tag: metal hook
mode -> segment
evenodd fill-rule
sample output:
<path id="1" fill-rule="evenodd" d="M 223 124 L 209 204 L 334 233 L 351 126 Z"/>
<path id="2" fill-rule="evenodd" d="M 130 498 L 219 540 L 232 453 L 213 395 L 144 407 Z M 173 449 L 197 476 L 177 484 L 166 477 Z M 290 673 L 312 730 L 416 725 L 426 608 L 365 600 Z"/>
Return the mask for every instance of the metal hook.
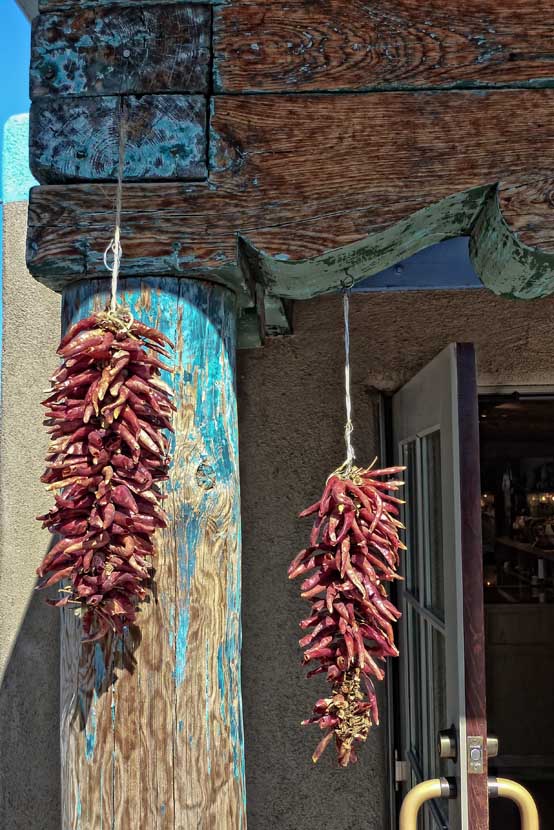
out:
<path id="1" fill-rule="evenodd" d="M 354 283 L 354 278 L 349 274 L 348 274 L 346 269 L 346 278 L 341 280 L 341 286 L 344 291 L 348 291 L 353 287 Z"/>

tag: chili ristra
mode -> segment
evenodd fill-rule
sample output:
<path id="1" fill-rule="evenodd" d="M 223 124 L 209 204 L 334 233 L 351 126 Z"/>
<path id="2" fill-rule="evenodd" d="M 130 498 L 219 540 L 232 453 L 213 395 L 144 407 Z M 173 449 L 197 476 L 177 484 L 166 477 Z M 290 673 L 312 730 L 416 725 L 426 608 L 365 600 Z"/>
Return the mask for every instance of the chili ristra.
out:
<path id="1" fill-rule="evenodd" d="M 47 601 L 56 606 L 72 605 L 82 615 L 84 638 L 89 641 L 100 639 L 111 630 L 119 634 L 137 618 L 137 603 L 145 599 L 152 572 L 151 560 L 155 552 L 153 538 L 156 530 L 166 526 L 166 515 L 161 506 L 164 497 L 159 485 L 168 478 L 169 441 L 164 432 L 171 429 L 172 391 L 160 377 L 160 370 L 173 371 L 157 357 L 172 357 L 166 346 L 173 347 L 166 335 L 133 319 L 126 311 L 100 312 L 76 323 L 62 340 L 58 352 L 63 362 L 51 379 L 51 390 L 45 402 L 50 443 L 42 480 L 54 494 L 55 504 L 46 515 L 38 517 L 49 530 L 60 537 L 46 555 L 36 573 L 42 578 L 37 588 L 45 588 L 65 580 L 61 598 Z"/>
<path id="2" fill-rule="evenodd" d="M 300 623 L 300 628 L 311 631 L 299 641 L 304 651 L 304 663 L 319 663 L 307 676 L 325 673 L 331 686 L 331 696 L 316 701 L 312 716 L 301 724 L 318 724 L 325 733 L 313 755 L 314 764 L 334 738 L 340 765 L 344 767 L 357 760 L 356 747 L 366 740 L 371 726 L 380 723 L 374 681 L 384 679 L 383 665 L 387 657 L 399 655 L 394 640 L 393 624 L 401 615 L 388 598 L 385 584 L 398 578 L 399 550 L 406 548 L 399 538 L 399 530 L 404 527 L 399 519 L 399 508 L 403 501 L 393 494 L 403 486 L 403 481 L 392 478 L 406 469 L 398 466 L 386 469 L 352 468 L 346 476 L 340 469 L 330 476 L 321 499 L 301 513 L 300 517 L 315 515 L 309 545 L 296 556 L 289 568 L 289 578 L 305 577 L 301 585 L 301 596 L 312 603 L 311 614 Z"/>

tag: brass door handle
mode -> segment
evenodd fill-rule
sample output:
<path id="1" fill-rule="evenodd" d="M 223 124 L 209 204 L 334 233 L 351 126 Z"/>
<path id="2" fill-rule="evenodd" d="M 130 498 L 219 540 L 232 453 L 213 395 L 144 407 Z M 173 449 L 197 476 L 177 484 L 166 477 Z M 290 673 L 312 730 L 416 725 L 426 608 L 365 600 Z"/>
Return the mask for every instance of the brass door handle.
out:
<path id="1" fill-rule="evenodd" d="M 539 818 L 537 808 L 533 799 L 529 792 L 521 785 L 508 779 L 491 777 L 488 781 L 488 785 L 489 797 L 505 797 L 517 804 L 519 810 L 521 821 L 521 830 L 539 830 Z"/>
<path id="2" fill-rule="evenodd" d="M 423 781 L 410 790 L 405 797 L 401 807 L 399 819 L 399 830 L 416 830 L 419 811 L 426 801 L 441 798 L 455 798 L 455 788 L 452 782 L 444 778 Z M 522 785 L 507 779 L 490 777 L 488 781 L 488 787 L 489 797 L 504 797 L 513 801 L 518 807 L 521 820 L 521 830 L 539 830 L 539 816 L 534 800 L 528 791 Z"/>
<path id="3" fill-rule="evenodd" d="M 423 781 L 417 785 L 408 792 L 403 801 L 400 812 L 399 821 L 399 830 L 416 830 L 419 811 L 425 802 L 431 800 L 439 798 L 449 798 L 453 797 L 453 789 L 451 783 L 445 778 L 439 778 Z"/>

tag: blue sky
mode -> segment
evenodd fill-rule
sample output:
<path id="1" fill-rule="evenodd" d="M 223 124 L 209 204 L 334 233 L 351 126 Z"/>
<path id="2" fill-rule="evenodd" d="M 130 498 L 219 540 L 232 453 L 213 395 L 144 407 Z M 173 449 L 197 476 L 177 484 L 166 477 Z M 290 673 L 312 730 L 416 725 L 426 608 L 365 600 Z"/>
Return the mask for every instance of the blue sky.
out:
<path id="1" fill-rule="evenodd" d="M 28 85 L 30 50 L 30 24 L 14 0 L 0 0 L 0 178 L 2 174 L 2 146 L 4 123 L 13 115 L 28 112 L 29 108 Z M 0 289 L 2 272 L 2 215 L 0 202 Z M 0 298 L 0 344 L 2 335 L 2 307 Z M 2 183 L 0 179 L 0 196 L 2 192 Z M 1 350 L 0 352 L 0 368 L 1 366 Z"/>
<path id="2" fill-rule="evenodd" d="M 27 112 L 29 108 L 28 87 L 28 74 L 30 51 L 30 24 L 26 19 L 15 0 L 0 0 L 0 143 L 2 139 L 3 126 L 10 115 Z"/>

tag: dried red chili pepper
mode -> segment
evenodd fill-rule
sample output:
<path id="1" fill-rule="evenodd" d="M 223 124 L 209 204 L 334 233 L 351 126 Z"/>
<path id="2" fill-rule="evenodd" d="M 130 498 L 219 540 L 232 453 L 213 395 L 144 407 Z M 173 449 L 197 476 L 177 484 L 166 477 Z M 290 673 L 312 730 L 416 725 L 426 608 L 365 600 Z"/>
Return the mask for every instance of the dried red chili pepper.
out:
<path id="1" fill-rule="evenodd" d="M 301 586 L 301 597 L 312 600 L 311 615 L 300 623 L 300 628 L 313 630 L 299 641 L 304 651 L 304 663 L 315 661 L 320 665 L 308 672 L 308 677 L 325 672 L 332 689 L 331 697 L 318 700 L 311 716 L 302 725 L 317 723 L 326 733 L 313 753 L 313 762 L 317 761 L 334 737 L 339 764 L 344 767 L 357 760 L 356 747 L 365 741 L 372 725 L 378 725 L 379 719 L 374 681 L 384 679 L 383 664 L 388 656 L 398 656 L 392 625 L 401 615 L 387 597 L 385 583 L 398 579 L 399 550 L 406 548 L 399 538 L 400 523 L 398 505 L 404 502 L 393 495 L 404 483 L 390 478 L 406 468 L 364 469 L 354 467 L 346 474 L 342 467 L 329 477 L 321 499 L 301 513 L 300 517 L 316 514 L 309 546 L 298 554 L 289 567 L 289 578 L 307 575 Z"/>
<path id="2" fill-rule="evenodd" d="M 54 494 L 55 506 L 38 520 L 61 538 L 46 555 L 36 573 L 42 578 L 39 589 L 67 580 L 60 599 L 47 601 L 56 606 L 73 605 L 82 616 L 85 640 L 99 640 L 111 630 L 121 635 L 125 626 L 136 620 L 138 603 L 146 598 L 152 571 L 151 560 L 155 552 L 153 537 L 157 529 L 165 527 L 168 519 L 161 506 L 164 497 L 159 485 L 166 480 L 170 461 L 168 437 L 163 432 L 171 428 L 171 414 L 175 409 L 170 388 L 159 378 L 160 368 L 170 371 L 153 353 L 170 359 L 173 345 L 164 334 L 135 320 L 125 311 L 97 313 L 76 323 L 62 339 L 58 352 L 64 361 L 51 378 L 52 387 L 46 400 L 46 423 L 51 439 L 42 480 Z"/>

